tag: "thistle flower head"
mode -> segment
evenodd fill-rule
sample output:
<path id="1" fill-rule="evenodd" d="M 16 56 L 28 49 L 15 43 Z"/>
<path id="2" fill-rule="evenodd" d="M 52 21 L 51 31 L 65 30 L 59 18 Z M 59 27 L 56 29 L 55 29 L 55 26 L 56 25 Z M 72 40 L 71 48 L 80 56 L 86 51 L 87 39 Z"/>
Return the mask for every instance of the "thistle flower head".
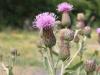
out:
<path id="1" fill-rule="evenodd" d="M 16 48 L 14 48 L 11 50 L 11 54 L 14 56 L 16 56 L 18 53 Z"/>
<path id="2" fill-rule="evenodd" d="M 57 7 L 57 10 L 60 12 L 68 12 L 72 10 L 73 9 L 73 5 L 70 4 L 66 2 L 62 2 L 64 3 L 60 3 Z"/>
<path id="3" fill-rule="evenodd" d="M 99 35 L 100 33 L 100 28 L 97 28 L 96 31 Z"/>
<path id="4" fill-rule="evenodd" d="M 96 63 L 95 60 L 88 59 L 90 60 L 86 60 L 85 64 L 85 68 L 86 72 L 91 72 L 95 71 L 96 67 Z"/>
<path id="5" fill-rule="evenodd" d="M 64 28 L 66 29 L 62 29 L 60 32 L 61 37 L 61 41 L 62 39 L 68 41 L 72 41 L 74 38 L 74 31 L 72 29 Z"/>
<path id="6" fill-rule="evenodd" d="M 46 13 L 44 13 L 37 15 L 35 21 L 33 22 L 37 28 L 41 29 L 51 27 L 53 27 L 55 23 L 56 19 L 56 17 L 54 13 L 44 12 Z"/>
<path id="7" fill-rule="evenodd" d="M 80 21 L 84 21 L 85 19 L 85 14 L 83 13 L 78 13 L 77 16 L 77 20 Z"/>
<path id="8" fill-rule="evenodd" d="M 83 31 L 85 35 L 89 38 L 91 37 L 92 28 L 89 26 L 85 26 L 84 30 Z"/>

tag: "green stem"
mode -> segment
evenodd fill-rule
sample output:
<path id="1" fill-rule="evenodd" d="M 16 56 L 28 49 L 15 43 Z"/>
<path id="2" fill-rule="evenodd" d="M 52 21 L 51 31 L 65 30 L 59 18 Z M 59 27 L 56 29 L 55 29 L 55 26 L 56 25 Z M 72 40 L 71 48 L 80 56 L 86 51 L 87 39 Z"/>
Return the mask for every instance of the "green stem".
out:
<path id="1" fill-rule="evenodd" d="M 48 64 L 50 71 L 50 75 L 54 75 L 53 72 L 52 66 L 50 62 L 49 57 L 47 57 Z"/>
<path id="2" fill-rule="evenodd" d="M 68 67 L 72 62 L 78 54 L 80 51 L 82 47 L 82 44 L 80 42 L 80 47 L 78 51 L 77 51 L 69 62 L 65 67 L 65 69 L 68 68 Z"/>
<path id="3" fill-rule="evenodd" d="M 87 72 L 87 74 L 85 75 L 94 75 L 94 72 Z"/>
<path id="4" fill-rule="evenodd" d="M 56 72 L 59 61 L 59 57 L 58 59 L 54 66 L 55 72 Z"/>
<path id="5" fill-rule="evenodd" d="M 52 66 L 53 67 L 54 67 L 54 63 L 52 51 L 52 48 L 50 48 L 50 55 Z"/>
<path id="6" fill-rule="evenodd" d="M 77 71 L 77 75 L 80 75 L 80 66 Z"/>
<path id="7" fill-rule="evenodd" d="M 48 49 L 46 46 L 44 49 L 46 51 L 42 52 L 42 57 L 43 55 L 45 65 L 47 70 L 48 70 L 49 75 L 53 75 L 53 71 L 51 63 L 49 54 Z"/>
<path id="8" fill-rule="evenodd" d="M 63 75 L 64 73 L 64 63 L 62 61 L 61 71 L 60 75 Z"/>
<path id="9" fill-rule="evenodd" d="M 86 39 L 86 38 L 85 36 L 82 42 L 81 41 L 79 45 L 80 45 L 79 49 L 74 55 L 72 58 L 72 60 L 71 58 L 69 62 L 65 67 L 65 69 L 68 68 L 68 67 L 72 62 L 81 50 L 82 50 L 83 46 L 83 41 L 87 40 Z"/>
<path id="10" fill-rule="evenodd" d="M 54 61 L 52 52 L 52 48 L 49 48 L 51 61 L 53 73 L 53 75 L 56 75 L 56 71 L 54 65 Z"/>

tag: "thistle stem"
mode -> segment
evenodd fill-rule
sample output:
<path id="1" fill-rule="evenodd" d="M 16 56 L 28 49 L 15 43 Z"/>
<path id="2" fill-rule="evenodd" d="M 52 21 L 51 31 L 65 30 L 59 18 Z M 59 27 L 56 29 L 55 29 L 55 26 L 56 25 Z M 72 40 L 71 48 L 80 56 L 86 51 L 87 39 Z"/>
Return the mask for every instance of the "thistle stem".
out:
<path id="1" fill-rule="evenodd" d="M 80 66 L 77 71 L 77 75 L 80 75 Z"/>
<path id="2" fill-rule="evenodd" d="M 68 68 L 68 67 L 72 62 L 78 54 L 82 49 L 83 47 L 83 43 L 86 39 L 86 37 L 84 37 L 83 41 L 79 43 L 80 46 L 78 51 L 76 52 L 72 58 L 72 60 L 71 58 L 69 62 L 65 67 L 65 69 Z"/>
<path id="3" fill-rule="evenodd" d="M 62 62 L 61 70 L 61 74 L 59 75 L 63 75 L 64 73 L 64 63 Z"/>
<path id="4" fill-rule="evenodd" d="M 73 57 L 65 67 L 65 69 L 68 68 L 68 67 L 72 62 L 78 54 L 80 52 L 80 48 L 75 54 Z"/>
<path id="5" fill-rule="evenodd" d="M 50 54 L 51 62 L 53 73 L 53 75 L 56 75 L 56 71 L 54 65 L 54 61 L 52 52 L 52 48 L 49 48 Z"/>
<path id="6" fill-rule="evenodd" d="M 86 75 L 94 75 L 94 72 L 87 72 Z"/>
<path id="7" fill-rule="evenodd" d="M 50 71 L 50 75 L 54 75 L 53 72 L 52 66 L 50 62 L 48 55 L 47 58 L 48 64 Z"/>
<path id="8" fill-rule="evenodd" d="M 54 63 L 52 51 L 52 48 L 50 48 L 50 56 L 52 65 L 54 68 Z"/>

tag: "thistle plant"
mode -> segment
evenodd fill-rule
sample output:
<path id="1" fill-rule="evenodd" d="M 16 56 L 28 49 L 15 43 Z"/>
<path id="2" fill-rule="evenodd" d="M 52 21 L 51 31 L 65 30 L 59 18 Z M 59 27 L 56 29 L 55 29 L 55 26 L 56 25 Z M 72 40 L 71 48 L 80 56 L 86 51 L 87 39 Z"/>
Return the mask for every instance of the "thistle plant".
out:
<path id="1" fill-rule="evenodd" d="M 34 22 L 37 28 L 39 28 L 40 32 L 40 34 L 42 42 L 46 47 L 51 48 L 56 44 L 56 39 L 53 32 L 53 27 L 55 23 L 56 19 L 56 16 L 52 13 L 47 12 L 40 14 L 36 16 L 35 22 Z"/>
<path id="2" fill-rule="evenodd" d="M 19 56 L 19 54 L 17 50 L 17 48 L 16 50 L 15 48 L 11 50 L 10 56 L 8 60 L 10 61 L 7 61 L 7 66 L 5 63 L 3 60 L 4 60 L 4 58 L 2 54 L 0 56 L 0 64 L 1 62 L 0 67 L 1 68 L 2 66 L 2 68 L 5 72 L 6 75 L 14 75 L 13 72 L 13 68 L 15 64 L 15 59 L 16 61 L 17 56 Z"/>
<path id="3" fill-rule="evenodd" d="M 53 28 L 56 20 L 56 17 L 54 13 L 45 12 L 45 13 L 40 14 L 36 16 L 36 18 L 34 22 L 36 26 L 40 31 L 41 42 L 42 42 L 45 47 L 46 51 L 45 55 L 46 53 L 47 57 L 46 55 L 47 63 L 50 65 L 48 65 L 50 69 L 50 73 L 53 75 L 55 75 L 54 63 L 52 51 L 52 47 L 56 44 L 56 40 L 55 36 L 53 32 Z M 49 54 L 51 56 L 48 56 Z"/>
<path id="4" fill-rule="evenodd" d="M 60 53 L 61 59 L 65 60 L 68 59 L 69 59 L 70 55 L 70 41 L 72 41 L 74 37 L 74 31 L 68 28 L 63 28 L 65 29 L 61 29 L 60 32 Z"/>
<path id="5" fill-rule="evenodd" d="M 18 50 L 15 48 L 14 47 L 11 51 L 11 55 L 10 53 L 11 56 L 10 60 L 11 58 L 10 63 L 7 67 L 8 69 L 8 73 L 9 71 L 8 75 L 14 75 L 13 72 L 13 68 L 15 64 L 16 60 L 16 59 L 19 55 Z"/>
<path id="6" fill-rule="evenodd" d="M 46 69 L 48 69 L 48 74 L 51 75 L 57 75 L 57 69 L 60 69 L 60 74 L 58 75 L 70 75 L 70 70 L 73 71 L 73 68 L 76 72 L 77 69 L 77 75 L 80 75 L 81 69 L 86 71 L 87 75 L 92 75 L 95 70 L 96 66 L 96 62 L 95 62 L 92 60 L 88 60 L 84 63 L 83 64 L 84 60 L 83 58 L 84 52 L 86 49 L 86 40 L 91 37 L 91 33 L 92 29 L 91 29 L 90 25 L 86 24 L 85 21 L 85 14 L 81 13 L 78 13 L 77 17 L 76 28 L 78 29 L 74 30 L 73 29 L 71 23 L 70 17 L 69 14 L 72 9 L 73 9 L 73 5 L 70 4 L 66 2 L 62 2 L 64 3 L 59 4 L 57 10 L 62 13 L 62 17 L 61 21 L 56 20 L 56 17 L 54 13 L 46 12 L 43 13 L 36 16 L 34 23 L 33 21 L 35 28 L 36 26 L 39 30 L 40 39 L 37 47 L 39 48 L 41 54 L 42 54 L 44 60 L 45 66 L 46 64 Z M 60 29 L 57 38 L 56 38 L 54 33 L 55 29 L 54 27 L 61 24 L 64 25 L 66 25 Z M 72 52 L 71 54 L 72 45 L 73 41 L 78 45 L 77 50 L 71 57 Z M 70 67 L 72 63 L 75 59 L 78 55 L 80 58 L 79 63 L 75 64 L 74 66 Z M 57 52 L 55 56 L 54 48 L 53 47 L 57 45 L 55 44 L 59 44 L 58 54 Z M 55 41 L 59 39 L 59 43 L 58 43 Z M 75 66 L 76 68 L 75 70 L 74 68 Z M 100 38 L 100 33 L 99 36 Z"/>

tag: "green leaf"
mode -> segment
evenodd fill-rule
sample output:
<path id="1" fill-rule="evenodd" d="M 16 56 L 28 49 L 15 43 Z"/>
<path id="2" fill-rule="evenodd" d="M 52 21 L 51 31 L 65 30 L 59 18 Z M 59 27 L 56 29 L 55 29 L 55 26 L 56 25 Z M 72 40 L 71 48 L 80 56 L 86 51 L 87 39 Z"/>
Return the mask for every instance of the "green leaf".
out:
<path id="1" fill-rule="evenodd" d="M 83 66 L 83 61 L 81 61 L 76 64 L 66 69 L 67 70 L 74 70 L 78 69 L 82 64 Z"/>

